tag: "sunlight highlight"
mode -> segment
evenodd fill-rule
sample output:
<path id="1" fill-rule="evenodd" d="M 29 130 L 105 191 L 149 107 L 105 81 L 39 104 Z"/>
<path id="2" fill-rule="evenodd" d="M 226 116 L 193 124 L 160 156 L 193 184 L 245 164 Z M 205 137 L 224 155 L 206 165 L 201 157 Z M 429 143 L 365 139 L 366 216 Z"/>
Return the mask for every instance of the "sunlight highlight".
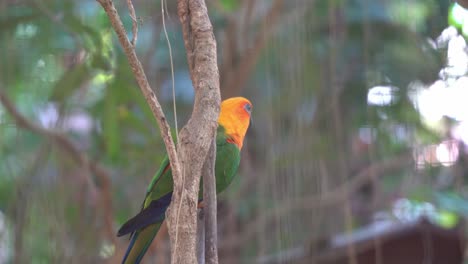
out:
<path id="1" fill-rule="evenodd" d="M 468 77 L 461 77 L 449 84 L 441 80 L 439 80 L 427 88 L 423 88 L 418 90 L 416 98 L 415 98 L 418 109 L 423 117 L 430 122 L 435 122 L 440 120 L 444 116 L 450 117 L 458 121 L 463 121 L 468 119 L 468 105 L 466 102 L 466 98 L 468 98 Z"/>
<path id="2" fill-rule="evenodd" d="M 381 106 L 390 105 L 395 99 L 395 91 L 396 93 L 398 89 L 397 87 L 389 86 L 376 86 L 368 90 L 367 100 L 368 104 Z"/>
<path id="3" fill-rule="evenodd" d="M 439 144 L 436 148 L 436 156 L 441 165 L 446 166 L 446 167 L 451 166 L 457 161 L 459 154 L 459 152 L 457 144 L 452 140 L 447 140 Z"/>

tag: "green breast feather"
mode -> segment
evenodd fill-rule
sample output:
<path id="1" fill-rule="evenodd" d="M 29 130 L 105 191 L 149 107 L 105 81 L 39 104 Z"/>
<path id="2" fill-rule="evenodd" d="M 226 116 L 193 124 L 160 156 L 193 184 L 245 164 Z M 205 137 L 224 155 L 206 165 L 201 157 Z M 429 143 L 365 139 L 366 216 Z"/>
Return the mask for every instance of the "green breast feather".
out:
<path id="1" fill-rule="evenodd" d="M 232 181 L 237 171 L 240 161 L 240 152 L 236 145 L 227 142 L 229 137 L 226 135 L 223 127 L 219 125 L 217 132 L 216 145 L 217 145 L 215 169 L 216 185 L 217 193 L 222 192 Z M 173 190 L 173 186 L 172 171 L 171 171 L 168 158 L 166 157 L 163 161 L 160 168 L 154 177 L 151 183 L 148 187 L 143 207 L 144 208 L 148 207 L 151 202 L 159 199 Z M 200 199 L 202 196 L 202 183 L 200 186 Z"/>

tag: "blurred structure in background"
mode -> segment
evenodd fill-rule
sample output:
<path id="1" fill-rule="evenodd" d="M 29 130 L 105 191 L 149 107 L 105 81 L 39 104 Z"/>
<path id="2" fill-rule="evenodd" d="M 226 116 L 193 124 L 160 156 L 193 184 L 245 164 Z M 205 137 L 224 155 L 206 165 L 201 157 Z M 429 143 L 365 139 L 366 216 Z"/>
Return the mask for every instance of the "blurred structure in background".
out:
<path id="1" fill-rule="evenodd" d="M 429 263 L 463 263 L 467 258 L 465 220 L 468 216 L 468 57 L 466 41 L 468 29 L 468 10 L 450 0 L 346 0 L 342 1 L 280 0 L 207 0 L 218 43 L 222 93 L 224 98 L 240 95 L 250 98 L 254 106 L 253 122 L 243 147 L 240 176 L 219 198 L 219 247 L 221 263 L 336 263 L 419 263 L 422 258 Z M 139 210 L 146 188 L 164 155 L 164 146 L 151 113 L 139 91 L 107 18 L 96 1 L 31 0 L 27 1 L 2 1 L 0 9 L 0 263 L 118 263 L 129 241 L 115 238 L 116 227 Z M 139 0 L 134 2 L 139 24 L 137 50 L 150 81 L 173 125 L 170 59 L 164 32 L 159 1 Z M 179 128 L 185 123 L 191 111 L 193 94 L 175 1 L 167 1 L 168 15 L 166 23 L 172 45 Z M 155 241 L 145 259 L 146 263 L 168 263 L 169 251 L 166 234 L 162 233 Z M 117 6 L 127 28 L 131 28 L 131 19 L 122 0 Z"/>
<path id="2" fill-rule="evenodd" d="M 356 255 L 357 263 L 366 264 L 379 263 L 423 263 L 427 262 L 434 263 L 463 263 L 464 255 L 464 242 L 460 232 L 464 232 L 462 228 L 445 229 L 433 224 L 425 219 L 409 224 L 384 228 L 377 230 L 368 229 L 360 230 L 361 236 L 355 234 L 354 237 L 339 237 L 333 238 L 332 243 L 329 250 L 315 259 L 313 257 L 303 263 L 310 263 L 314 262 L 327 264 L 336 263 L 347 263 L 348 259 L 346 249 L 352 243 L 356 248 Z"/>
<path id="3" fill-rule="evenodd" d="M 326 240 L 319 244 L 315 244 L 310 248 L 306 247 L 291 249 L 289 251 L 278 254 L 267 256 L 263 256 L 258 259 L 258 263 L 312 263 L 331 264 L 348 263 L 349 259 L 347 249 L 351 246 L 356 247 L 356 259 L 357 263 L 365 264 L 382 263 L 423 263 L 427 262 L 434 263 L 463 263 L 464 255 L 463 251 L 465 246 L 464 239 L 460 234 L 464 227 L 460 226 L 450 229 L 445 229 L 433 224 L 426 219 L 419 221 L 415 221 L 411 223 L 400 223 L 378 222 L 366 227 L 356 230 L 352 234 L 338 235 Z"/>

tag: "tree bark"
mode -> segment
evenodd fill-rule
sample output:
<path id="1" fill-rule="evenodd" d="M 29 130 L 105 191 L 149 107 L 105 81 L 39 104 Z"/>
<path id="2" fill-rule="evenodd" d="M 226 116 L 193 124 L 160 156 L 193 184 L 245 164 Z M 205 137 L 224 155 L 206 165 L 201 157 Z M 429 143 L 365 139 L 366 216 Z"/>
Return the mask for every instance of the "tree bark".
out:
<path id="1" fill-rule="evenodd" d="M 198 264 L 205 264 L 205 228 L 204 221 L 205 217 L 204 212 L 204 208 L 202 208 L 198 211 L 197 226 L 197 258 Z"/>
<path id="2" fill-rule="evenodd" d="M 171 243 L 171 263 L 197 263 L 196 254 L 196 235 L 198 194 L 202 168 L 216 131 L 220 105 L 219 75 L 217 61 L 216 44 L 211 23 L 209 19 L 206 5 L 204 0 L 178 0 L 178 14 L 181 22 L 191 78 L 195 89 L 195 100 L 192 115 L 187 124 L 180 132 L 177 153 L 171 136 L 169 132 L 169 126 L 157 98 L 149 85 L 145 74 L 135 52 L 134 46 L 127 37 L 125 29 L 112 0 L 97 0 L 102 6 L 108 15 L 113 27 L 124 50 L 136 79 L 145 98 L 158 122 L 167 150 L 171 165 L 174 182 L 174 188 L 171 205 L 166 212 L 166 216 Z"/>
<path id="3" fill-rule="evenodd" d="M 210 264 L 218 264 L 217 239 L 217 208 L 216 185 L 215 170 L 216 148 L 216 141 L 213 140 L 206 160 L 203 169 L 203 187 L 204 219 L 205 255 L 205 263 Z"/>
<path id="4" fill-rule="evenodd" d="M 162 108 L 155 94 L 149 84 L 146 75 L 140 62 L 136 54 L 135 48 L 131 41 L 127 38 L 127 34 L 119 15 L 112 0 L 97 0 L 101 5 L 107 14 L 114 30 L 125 53 L 134 75 L 142 93 L 144 96 L 157 122 L 160 129 L 161 135 L 164 141 L 166 149 L 171 165 L 172 173 L 174 178 L 181 178 L 181 173 L 180 164 L 173 139 L 170 133 L 170 127 L 162 110 Z"/>
<path id="5" fill-rule="evenodd" d="M 171 204 L 166 214 L 171 244 L 171 263 L 197 263 L 196 250 L 197 211 L 199 187 L 202 168 L 215 135 L 220 104 L 219 76 L 217 60 L 216 44 L 211 23 L 209 19 L 206 5 L 204 0 L 178 0 L 178 13 L 182 26 L 189 67 L 195 92 L 195 101 L 192 115 L 186 126 L 180 131 L 178 146 L 178 156 L 181 163 L 182 177 L 174 177 L 174 190 Z"/>

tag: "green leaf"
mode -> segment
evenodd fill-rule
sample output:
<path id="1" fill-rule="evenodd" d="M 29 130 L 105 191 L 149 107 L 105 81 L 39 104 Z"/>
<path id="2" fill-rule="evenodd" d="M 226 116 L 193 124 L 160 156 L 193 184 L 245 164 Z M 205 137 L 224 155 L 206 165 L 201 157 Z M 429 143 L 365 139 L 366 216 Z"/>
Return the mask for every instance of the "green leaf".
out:
<path id="1" fill-rule="evenodd" d="M 452 228 L 456 226 L 459 220 L 459 218 L 455 213 L 444 210 L 443 210 L 439 212 L 438 213 L 436 218 L 437 224 L 445 228 Z"/>

